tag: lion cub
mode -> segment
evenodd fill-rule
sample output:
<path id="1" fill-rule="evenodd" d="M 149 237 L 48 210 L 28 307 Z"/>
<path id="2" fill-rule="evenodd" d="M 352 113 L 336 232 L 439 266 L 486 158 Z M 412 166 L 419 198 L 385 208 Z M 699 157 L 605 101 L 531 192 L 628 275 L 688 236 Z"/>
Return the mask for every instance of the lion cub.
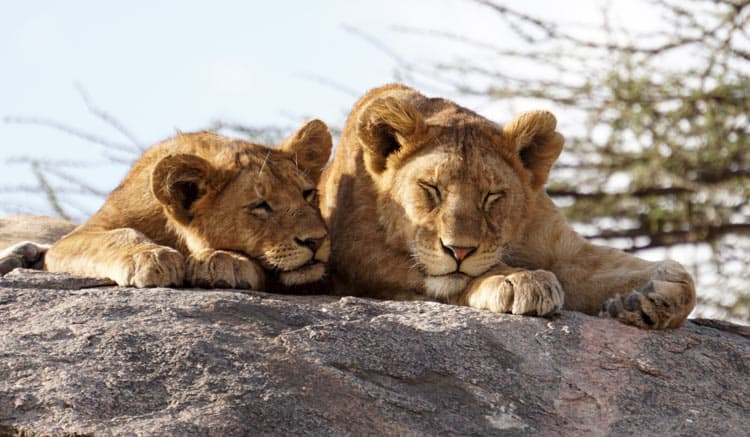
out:
<path id="1" fill-rule="evenodd" d="M 397 299 L 430 299 L 494 311 L 544 316 L 563 308 L 612 317 L 623 322 L 645 328 L 680 327 L 696 303 L 693 280 L 682 266 L 672 261 L 649 262 L 615 249 L 591 244 L 573 230 L 543 189 L 551 168 L 563 148 L 563 138 L 556 130 L 556 118 L 547 111 L 526 112 L 502 127 L 450 101 L 427 97 L 403 85 L 390 85 L 370 91 L 353 107 L 332 162 L 320 181 L 321 211 L 329 226 L 332 240 L 331 271 L 338 292 Z"/>
<path id="2" fill-rule="evenodd" d="M 152 147 L 134 164 L 124 181 L 110 194 L 102 208 L 85 223 L 53 245 L 46 254 L 45 269 L 85 276 L 110 278 L 121 286 L 149 287 L 190 285 L 194 286 L 263 289 L 269 280 L 286 287 L 316 281 L 325 275 L 330 246 L 326 229 L 318 211 L 315 185 L 330 154 L 332 140 L 326 125 L 317 119 L 304 125 L 277 149 L 273 149 L 208 132 L 178 135 Z"/>

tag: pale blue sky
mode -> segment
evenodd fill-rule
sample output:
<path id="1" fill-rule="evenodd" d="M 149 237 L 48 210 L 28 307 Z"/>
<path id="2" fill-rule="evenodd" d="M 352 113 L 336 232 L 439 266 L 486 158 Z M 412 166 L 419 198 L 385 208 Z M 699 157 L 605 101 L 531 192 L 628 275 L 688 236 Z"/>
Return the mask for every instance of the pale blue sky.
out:
<path id="1" fill-rule="evenodd" d="M 0 15 L 0 117 L 34 115 L 128 144 L 128 140 L 89 112 L 74 84 L 81 84 L 97 106 L 120 119 L 146 147 L 173 134 L 176 128 L 185 131 L 201 129 L 218 119 L 252 125 L 295 125 L 304 118 L 315 117 L 340 126 L 356 97 L 372 87 L 394 80 L 395 63 L 389 56 L 345 29 L 346 24 L 379 37 L 403 56 L 417 62 L 448 61 L 466 53 L 438 39 L 408 35 L 392 30 L 397 25 L 454 31 L 502 45 L 512 43 L 512 38 L 487 9 L 464 0 L 416 0 L 228 1 L 63 1 L 5 0 Z M 93 182 L 105 192 L 111 190 L 123 176 L 128 167 L 105 165 L 101 147 L 47 127 L 0 122 L 0 187 L 35 184 L 27 165 L 10 164 L 7 159 L 21 156 L 103 162 L 98 168 L 80 171 L 81 177 Z M 582 0 L 564 5 L 550 0 L 508 1 L 517 7 L 570 22 L 598 16 L 597 0 Z M 0 215 L 17 212 L 52 213 L 42 196 L 11 194 L 0 190 Z M 81 211 L 71 211 L 79 220 L 98 208 L 98 202 L 80 197 Z M 328 78 L 353 91 L 352 95 L 314 81 L 310 77 Z M 494 118 L 503 113 L 464 99 L 464 103 Z"/>

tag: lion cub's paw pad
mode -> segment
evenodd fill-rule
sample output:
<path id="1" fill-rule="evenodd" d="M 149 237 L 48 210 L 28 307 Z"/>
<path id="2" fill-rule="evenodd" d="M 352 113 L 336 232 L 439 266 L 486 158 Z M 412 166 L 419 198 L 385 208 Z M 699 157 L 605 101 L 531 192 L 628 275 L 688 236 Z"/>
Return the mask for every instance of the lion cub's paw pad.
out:
<path id="1" fill-rule="evenodd" d="M 50 245 L 26 241 L 11 246 L 0 252 L 0 275 L 7 273 L 16 268 L 32 268 L 41 269 L 43 265 L 44 256 Z"/>
<path id="2" fill-rule="evenodd" d="M 194 286 L 206 288 L 223 288 L 262 289 L 264 284 L 264 274 L 261 267 L 253 261 L 243 256 L 231 252 L 207 250 L 200 253 L 191 255 L 188 260 L 187 267 L 188 271 L 187 276 L 190 283 Z"/>
<path id="3" fill-rule="evenodd" d="M 616 319 L 626 324 L 648 329 L 660 328 L 667 321 L 670 308 L 669 302 L 662 296 L 654 291 L 654 286 L 651 281 L 640 291 L 634 290 L 625 294 L 618 294 L 604 302 L 599 313 L 600 317 L 607 317 Z"/>
<path id="4" fill-rule="evenodd" d="M 137 252 L 132 256 L 125 281 L 116 281 L 121 285 L 133 285 L 140 288 L 151 287 L 180 286 L 184 280 L 184 258 L 181 253 L 171 248 L 165 247 L 159 247 Z"/>

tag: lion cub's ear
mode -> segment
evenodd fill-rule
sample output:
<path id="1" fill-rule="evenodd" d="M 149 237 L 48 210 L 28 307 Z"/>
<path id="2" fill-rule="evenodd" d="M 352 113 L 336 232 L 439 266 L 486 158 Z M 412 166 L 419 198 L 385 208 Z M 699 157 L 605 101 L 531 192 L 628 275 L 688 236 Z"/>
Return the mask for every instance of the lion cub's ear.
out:
<path id="1" fill-rule="evenodd" d="M 179 222 L 187 225 L 193 218 L 192 208 L 195 202 L 210 192 L 220 191 L 220 175 L 208 161 L 195 155 L 185 154 L 176 154 L 167 156 L 158 162 L 151 175 L 151 188 L 154 195 L 165 208 L 170 216 Z"/>
<path id="2" fill-rule="evenodd" d="M 376 99 L 364 108 L 358 119 L 357 128 L 357 134 L 366 153 L 365 158 L 369 170 L 375 173 L 380 173 L 387 167 L 388 159 L 395 154 L 399 155 L 410 152 L 419 146 L 421 136 L 425 135 L 426 127 L 421 115 L 415 107 L 405 100 L 390 96 Z"/>
<path id="3" fill-rule="evenodd" d="M 305 124 L 301 127 L 281 144 L 280 149 L 292 155 L 299 168 L 306 172 L 317 183 L 323 168 L 328 161 L 332 146 L 332 138 L 329 130 L 326 124 L 322 120 L 314 119 Z"/>
<path id="4" fill-rule="evenodd" d="M 557 122 L 553 114 L 547 111 L 532 111 L 520 115 L 503 128 L 503 134 L 510 142 L 525 168 L 532 174 L 532 189 L 537 190 L 542 188 L 547 179 L 550 169 L 562 151 L 564 140 L 563 136 L 555 131 Z"/>

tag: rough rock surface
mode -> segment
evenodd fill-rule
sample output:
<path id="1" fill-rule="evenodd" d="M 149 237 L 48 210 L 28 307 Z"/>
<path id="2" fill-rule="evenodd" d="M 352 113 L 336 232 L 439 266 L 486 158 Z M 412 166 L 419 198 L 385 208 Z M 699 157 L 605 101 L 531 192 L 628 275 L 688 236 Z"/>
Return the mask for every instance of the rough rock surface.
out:
<path id="1" fill-rule="evenodd" d="M 468 308 L 421 302 L 389 302 L 325 296 L 288 296 L 251 292 L 205 290 L 137 289 L 101 286 L 101 281 L 78 279 L 36 271 L 15 270 L 0 281 L 0 433 L 124 435 L 245 435 L 274 434 L 301 435 L 651 435 L 747 435 L 750 425 L 750 334 L 747 327 L 708 321 L 690 322 L 676 331 L 648 332 L 572 312 L 550 319 L 495 314 Z"/>
<path id="2" fill-rule="evenodd" d="M 49 244 L 53 243 L 74 229 L 76 225 L 61 219 L 47 216 L 12 216 L 8 217 L 0 217 L 0 249 L 4 249 L 12 244 L 25 240 L 31 240 L 36 242 Z"/>

